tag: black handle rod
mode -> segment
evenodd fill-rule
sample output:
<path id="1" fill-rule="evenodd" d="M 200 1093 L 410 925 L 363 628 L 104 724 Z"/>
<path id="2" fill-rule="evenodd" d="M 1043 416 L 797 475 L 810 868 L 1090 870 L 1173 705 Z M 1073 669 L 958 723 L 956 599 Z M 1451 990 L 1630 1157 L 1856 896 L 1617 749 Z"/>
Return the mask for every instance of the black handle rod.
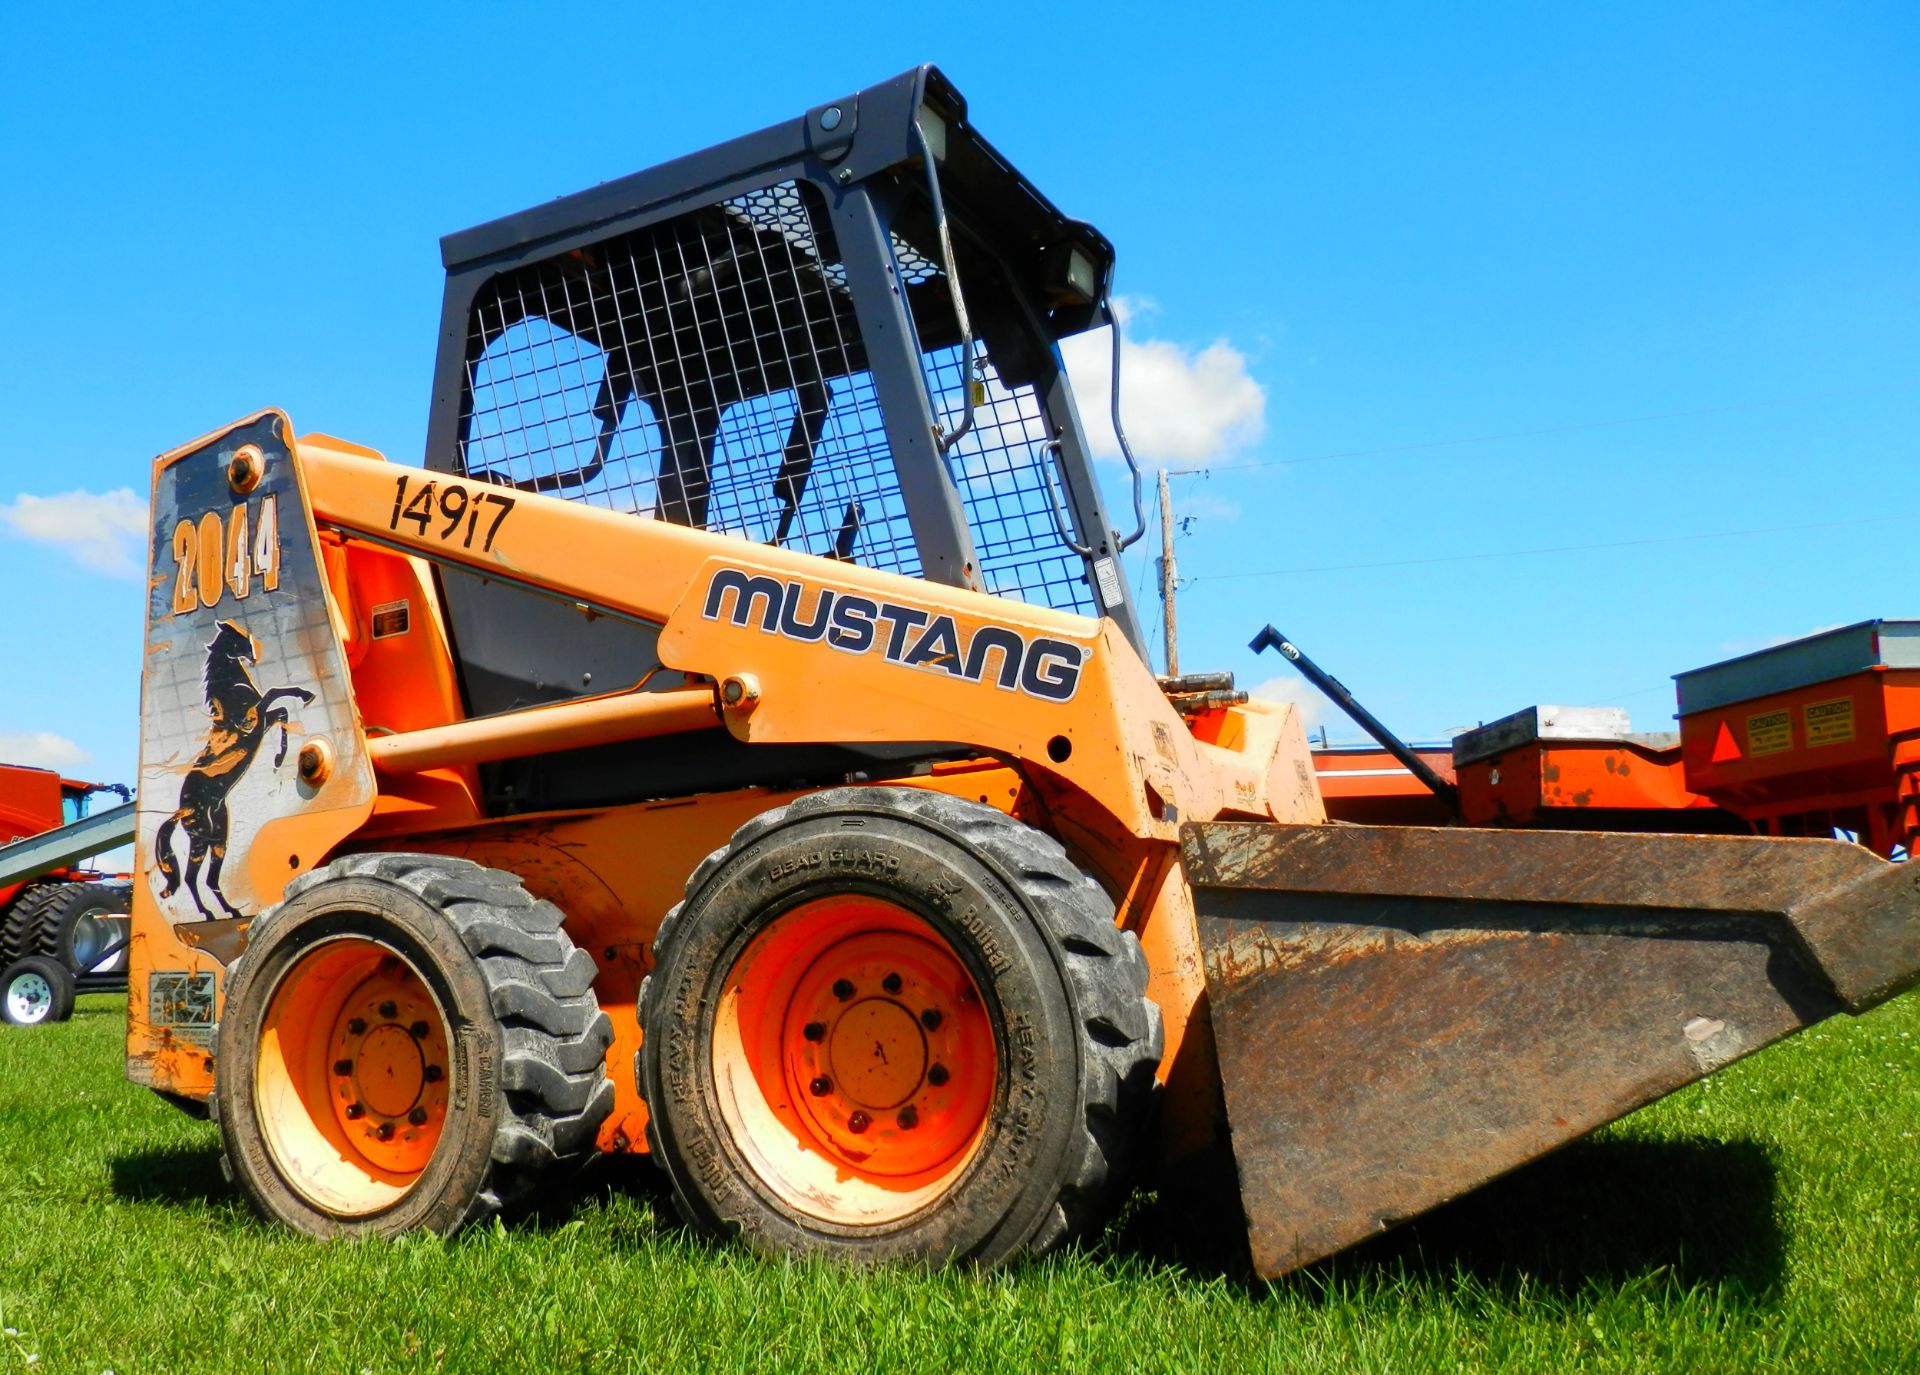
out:
<path id="1" fill-rule="evenodd" d="M 1447 781 L 1356 700 L 1348 689 L 1319 666 L 1299 648 L 1269 624 L 1262 629 L 1249 644 L 1255 654 L 1271 647 L 1281 653 L 1311 682 L 1455 813 L 1459 812 L 1458 791 L 1455 785 Z"/>

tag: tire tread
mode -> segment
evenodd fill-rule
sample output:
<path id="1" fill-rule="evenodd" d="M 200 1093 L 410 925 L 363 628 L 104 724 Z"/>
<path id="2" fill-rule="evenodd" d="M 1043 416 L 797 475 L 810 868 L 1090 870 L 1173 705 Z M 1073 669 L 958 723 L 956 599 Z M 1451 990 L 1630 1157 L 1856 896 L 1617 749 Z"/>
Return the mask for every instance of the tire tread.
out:
<path id="1" fill-rule="evenodd" d="M 60 880 L 35 883 L 19 894 L 0 920 L 0 965 L 9 965 L 21 959 L 36 955 L 53 957 L 62 896 L 72 885 Z"/>
<path id="2" fill-rule="evenodd" d="M 1082 1033 L 1080 1130 L 1063 1164 L 1058 1200 L 1023 1244 L 1027 1255 L 1040 1256 L 1064 1246 L 1099 1224 L 1128 1180 L 1136 1137 L 1152 1114 L 1164 1037 L 1159 1009 L 1146 995 L 1148 968 L 1136 936 L 1117 927 L 1112 899 L 1077 867 L 1057 839 L 985 804 L 917 788 L 864 786 L 823 790 L 761 813 L 738 829 L 731 841 L 702 860 L 688 880 L 685 897 L 668 912 L 656 935 L 655 950 L 670 949 L 685 907 L 740 849 L 789 822 L 855 807 L 918 822 L 966 849 L 988 865 L 1037 919 L 1061 966 Z M 639 1017 L 646 1026 L 651 978 L 640 986 Z M 650 1149 L 658 1153 L 662 1144 L 651 1114 L 647 1128 Z M 690 1222 L 698 1215 L 677 1193 L 676 1200 Z"/>
<path id="3" fill-rule="evenodd" d="M 491 1169 L 448 1234 L 525 1203 L 557 1170 L 583 1165 L 594 1156 L 598 1129 L 613 1110 L 614 1087 L 605 1070 L 604 1056 L 614 1037 L 611 1022 L 592 991 L 595 963 L 567 934 L 560 909 L 528 892 L 516 875 L 455 857 L 410 853 L 358 853 L 312 870 L 287 885 L 287 898 L 330 879 L 349 877 L 390 882 L 435 907 L 460 937 L 488 985 L 491 1006 L 503 1024 L 499 1079 L 502 1110 L 494 1131 Z M 258 920 L 272 921 L 272 910 Z"/>

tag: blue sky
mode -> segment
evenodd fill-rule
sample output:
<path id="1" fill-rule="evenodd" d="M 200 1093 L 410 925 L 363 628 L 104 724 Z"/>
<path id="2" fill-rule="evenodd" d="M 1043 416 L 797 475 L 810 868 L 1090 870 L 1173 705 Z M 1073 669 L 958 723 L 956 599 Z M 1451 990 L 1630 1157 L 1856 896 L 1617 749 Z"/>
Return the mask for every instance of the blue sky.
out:
<path id="1" fill-rule="evenodd" d="M 0 22 L 0 583 L 7 588 L 0 744 L 111 779 L 133 775 L 142 596 L 118 530 L 137 528 L 152 454 L 262 405 L 414 462 L 422 450 L 439 291 L 437 236 L 755 128 L 929 59 L 966 92 L 977 124 L 1068 211 L 1094 221 L 1116 242 L 1129 317 L 1129 416 L 1153 459 L 1208 471 L 1172 481 L 1190 531 L 1179 547 L 1183 665 L 1233 668 L 1249 686 L 1282 672 L 1243 647 L 1271 619 L 1407 734 L 1430 738 L 1536 701 L 1625 705 L 1645 730 L 1671 715 L 1669 674 L 1824 625 L 1920 612 L 1902 516 L 1920 470 L 1920 11 L 1910 5 L 1322 6 L 841 7 L 734 5 L 719 7 L 335 6 L 286 19 L 250 10 L 8 7 Z"/>

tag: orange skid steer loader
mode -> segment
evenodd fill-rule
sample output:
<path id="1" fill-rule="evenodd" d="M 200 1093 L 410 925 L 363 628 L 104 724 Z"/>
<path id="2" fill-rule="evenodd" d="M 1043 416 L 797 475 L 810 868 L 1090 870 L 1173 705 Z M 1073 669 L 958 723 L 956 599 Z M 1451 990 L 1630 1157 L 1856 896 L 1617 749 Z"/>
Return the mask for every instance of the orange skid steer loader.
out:
<path id="1" fill-rule="evenodd" d="M 261 1213 L 316 1236 L 453 1229 L 519 1203 L 593 1151 L 651 1153 L 692 1224 L 770 1252 L 993 1263 L 1053 1249 L 1108 1217 L 1133 1169 L 1237 1180 L 1256 1269 L 1274 1275 L 1377 1233 L 1824 1016 L 1873 1007 L 1920 973 L 1920 873 L 1835 842 L 1328 825 L 1297 716 L 1205 681 L 1155 680 L 1117 559 L 1141 522 L 1108 517 L 1057 342 L 1111 321 L 1112 248 L 1093 226 L 1064 216 L 971 127 L 961 95 L 925 67 L 736 141 L 445 239 L 447 279 L 424 467 L 403 466 L 265 411 L 161 456 L 154 467 L 128 1076 L 218 1121 L 231 1174 Z"/>

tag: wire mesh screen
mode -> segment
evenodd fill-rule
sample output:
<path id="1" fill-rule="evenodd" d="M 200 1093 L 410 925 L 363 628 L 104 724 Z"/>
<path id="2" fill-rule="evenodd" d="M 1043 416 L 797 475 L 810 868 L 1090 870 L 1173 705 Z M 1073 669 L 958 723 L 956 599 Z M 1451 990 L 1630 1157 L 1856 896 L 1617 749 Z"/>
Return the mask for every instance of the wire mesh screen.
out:
<path id="1" fill-rule="evenodd" d="M 976 355 L 975 377 L 969 378 L 957 345 L 927 352 L 924 364 L 942 423 L 951 432 L 964 415 L 965 386 L 975 387 L 974 425 L 947 454 L 949 468 L 964 503 L 986 591 L 1026 602 L 1084 614 L 1097 614 L 1084 560 L 1063 543 L 1053 512 L 1056 504 L 1042 464 L 1052 461 L 1045 444 L 1052 434 L 1041 399 L 1031 385 L 1007 387 L 985 355 Z"/>
<path id="2" fill-rule="evenodd" d="M 477 298 L 470 323 L 460 458 L 469 476 L 914 575 L 919 565 L 837 251 L 815 194 L 791 181 L 500 276 Z"/>
<path id="3" fill-rule="evenodd" d="M 460 448 L 461 467 L 472 477 L 912 575 L 921 570 L 832 226 L 813 187 L 786 182 L 495 277 L 476 299 L 469 326 Z M 1061 609 L 1094 612 L 1083 561 L 1060 540 L 1042 465 L 1050 430 L 1033 386 L 1005 386 L 983 353 L 972 380 L 956 345 L 933 348 L 923 360 L 937 415 L 949 430 L 958 424 L 968 385 L 977 385 L 974 427 L 946 457 L 962 498 L 986 587 L 994 593 Z M 896 273 L 919 305 L 945 296 L 943 274 L 934 258 L 897 235 L 891 241 Z"/>

